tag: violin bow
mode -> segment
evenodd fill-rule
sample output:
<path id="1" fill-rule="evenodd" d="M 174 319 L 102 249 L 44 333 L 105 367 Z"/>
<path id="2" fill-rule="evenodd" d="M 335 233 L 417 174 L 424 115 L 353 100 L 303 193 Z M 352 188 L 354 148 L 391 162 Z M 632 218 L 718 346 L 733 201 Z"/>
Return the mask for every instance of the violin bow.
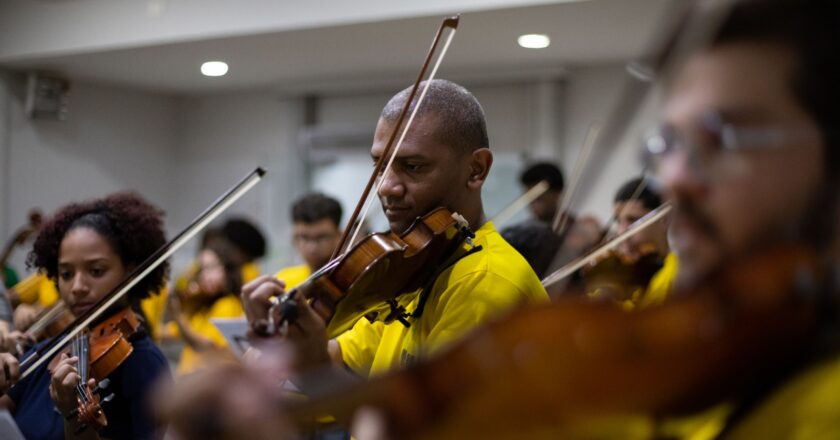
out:
<path id="1" fill-rule="evenodd" d="M 526 192 L 505 207 L 491 218 L 491 222 L 498 227 L 509 220 L 521 210 L 523 209 L 550 189 L 550 185 L 546 180 L 542 180 L 531 188 Z"/>
<path id="2" fill-rule="evenodd" d="M 264 170 L 258 167 L 225 193 L 201 214 L 185 229 L 174 238 L 157 250 L 139 265 L 113 289 L 92 307 L 76 319 L 74 323 L 53 339 L 45 346 L 31 354 L 21 361 L 21 379 L 30 375 L 40 366 L 46 362 L 73 340 L 72 339 L 123 297 L 142 279 L 158 267 L 175 252 L 190 240 L 229 207 L 238 200 L 259 182 L 265 174 Z"/>
<path id="3" fill-rule="evenodd" d="M 564 279 L 581 268 L 596 261 L 605 254 L 611 251 L 640 231 L 660 220 L 671 211 L 671 204 L 665 203 L 635 222 L 623 233 L 582 257 L 570 262 L 553 273 L 544 278 L 541 282 L 545 288 L 549 287 Z"/>
<path id="4" fill-rule="evenodd" d="M 459 16 L 453 16 L 444 19 L 438 29 L 421 68 L 397 120 L 383 153 L 376 162 L 374 169 L 338 243 L 331 258 L 332 261 L 346 248 L 352 245 L 355 241 L 369 210 L 372 200 L 369 196 L 377 179 L 390 171 L 393 162 L 412 123 L 441 64 L 447 52 L 459 24 Z M 403 124 L 420 86 L 432 61 L 444 34 L 447 29 L 451 30 L 448 35 L 413 109 L 404 127 Z M 377 193 L 385 180 L 380 178 L 376 187 Z"/>

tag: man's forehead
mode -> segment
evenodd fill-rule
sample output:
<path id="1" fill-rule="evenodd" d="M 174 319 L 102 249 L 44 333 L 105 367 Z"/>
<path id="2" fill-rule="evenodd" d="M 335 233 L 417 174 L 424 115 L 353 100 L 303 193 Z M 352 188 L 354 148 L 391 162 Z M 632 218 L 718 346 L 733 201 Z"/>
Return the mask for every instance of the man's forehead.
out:
<path id="1" fill-rule="evenodd" d="M 436 123 L 433 118 L 426 116 L 419 116 L 413 123 L 406 134 L 399 151 L 397 157 L 401 159 L 405 159 L 415 157 L 421 157 L 426 158 L 440 153 L 440 149 L 445 146 L 440 145 L 435 138 L 435 133 Z M 382 155 L 392 134 L 393 125 L 381 119 L 377 125 L 373 144 L 371 148 L 371 156 L 377 158 Z M 400 132 L 393 145 L 395 146 L 399 140 Z"/>
<path id="2" fill-rule="evenodd" d="M 761 120 L 771 115 L 776 108 L 793 104 L 792 92 L 789 85 L 792 57 L 784 48 L 768 44 L 744 43 L 729 44 L 697 53 L 691 57 L 679 74 L 667 95 L 664 111 L 666 119 L 678 120 L 712 111 L 718 112 L 730 120 Z"/>

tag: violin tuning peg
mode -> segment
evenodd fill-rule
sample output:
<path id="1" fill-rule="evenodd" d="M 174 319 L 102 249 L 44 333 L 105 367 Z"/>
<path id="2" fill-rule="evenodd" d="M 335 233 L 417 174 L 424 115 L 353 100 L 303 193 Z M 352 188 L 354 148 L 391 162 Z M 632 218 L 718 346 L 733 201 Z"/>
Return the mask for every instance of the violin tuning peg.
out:
<path id="1" fill-rule="evenodd" d="M 96 390 L 102 390 L 108 388 L 108 387 L 110 384 L 110 380 L 107 378 L 106 378 L 96 384 Z"/>
<path id="2" fill-rule="evenodd" d="M 116 396 L 114 395 L 116 394 L 112 393 L 100 400 L 100 403 L 104 403 L 109 402 Z"/>
<path id="3" fill-rule="evenodd" d="M 469 223 L 463 216 L 456 212 L 452 212 L 451 216 L 458 224 L 459 228 L 469 228 Z"/>

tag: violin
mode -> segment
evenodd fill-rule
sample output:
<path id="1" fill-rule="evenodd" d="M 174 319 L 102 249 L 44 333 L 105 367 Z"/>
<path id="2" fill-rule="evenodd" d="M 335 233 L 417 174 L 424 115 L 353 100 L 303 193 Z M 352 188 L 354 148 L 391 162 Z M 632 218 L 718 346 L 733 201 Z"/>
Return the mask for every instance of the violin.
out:
<path id="1" fill-rule="evenodd" d="M 102 399 L 96 393 L 108 386 L 107 377 L 121 365 L 134 351 L 129 339 L 141 329 L 141 322 L 135 313 L 128 307 L 114 314 L 89 330 L 81 332 L 73 338 L 69 349 L 71 356 L 77 356 L 79 360 L 79 382 L 77 386 L 77 397 L 78 407 L 68 417 L 77 416 L 80 425 L 79 432 L 89 426 L 99 430 L 107 425 L 107 419 L 100 405 L 114 398 L 112 394 Z M 87 383 L 91 377 L 96 381 L 95 387 Z"/>
<path id="2" fill-rule="evenodd" d="M 357 408 L 370 406 L 383 410 L 391 426 L 399 429 L 395 438 L 433 438 L 502 437 L 536 427 L 555 427 L 604 415 L 649 414 L 657 416 L 686 414 L 733 397 L 746 395 L 779 378 L 805 357 L 818 330 L 819 301 L 814 293 L 825 273 L 810 250 L 794 248 L 773 250 L 715 276 L 696 290 L 684 292 L 665 305 L 629 314 L 609 305 L 569 297 L 552 304 L 524 309 L 477 331 L 431 360 L 369 382 L 331 391 L 307 402 L 288 405 L 285 413 L 304 427 L 316 416 L 327 413 L 347 422 Z"/>
<path id="3" fill-rule="evenodd" d="M 444 208 L 439 208 L 418 219 L 402 235 L 391 232 L 371 234 L 355 245 L 340 258 L 333 260 L 315 273 L 306 281 L 275 302 L 279 315 L 274 323 L 268 323 L 269 327 L 274 329 L 285 320 L 293 319 L 294 301 L 298 294 L 302 294 L 314 309 L 327 323 L 327 336 L 333 337 L 351 328 L 360 317 L 383 311 L 383 307 L 396 307 L 396 298 L 401 294 L 418 290 L 434 275 L 440 265 L 459 248 L 466 238 L 472 238 L 472 233 L 462 217 Z"/>
<path id="4" fill-rule="evenodd" d="M 653 276 L 663 267 L 664 257 L 657 252 L 655 246 L 642 246 L 639 257 L 631 258 L 614 251 L 610 252 L 601 260 L 592 266 L 581 269 L 582 281 L 586 292 L 591 298 L 604 299 L 611 299 L 621 301 L 632 299 L 635 294 L 646 289 Z"/>
<path id="5" fill-rule="evenodd" d="M 25 330 L 24 334 L 29 340 L 38 341 L 53 337 L 59 334 L 73 322 L 75 318 L 63 300 L 59 300 L 39 313 L 34 323 Z"/>

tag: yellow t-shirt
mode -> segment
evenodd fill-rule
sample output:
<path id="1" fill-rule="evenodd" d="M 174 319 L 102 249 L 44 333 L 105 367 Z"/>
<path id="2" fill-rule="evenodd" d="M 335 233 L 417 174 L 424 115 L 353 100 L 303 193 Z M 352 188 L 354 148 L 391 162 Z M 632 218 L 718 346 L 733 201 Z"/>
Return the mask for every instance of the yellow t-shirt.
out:
<path id="1" fill-rule="evenodd" d="M 662 304 L 673 290 L 676 279 L 678 267 L 678 261 L 675 254 L 670 253 L 664 258 L 663 266 L 652 278 L 644 295 L 636 304 L 636 309 L 641 309 Z"/>
<path id="2" fill-rule="evenodd" d="M 840 439 L 840 354 L 810 367 L 786 382 L 772 393 L 736 426 L 725 438 L 734 440 L 775 438 L 793 440 Z"/>
<path id="3" fill-rule="evenodd" d="M 22 303 L 33 305 L 37 304 L 43 307 L 47 307 L 53 304 L 58 300 L 59 296 L 55 283 L 40 271 L 29 276 L 15 285 L 13 288 L 18 294 Z"/>
<path id="4" fill-rule="evenodd" d="M 227 295 L 215 301 L 212 306 L 207 309 L 199 311 L 189 318 L 188 324 L 194 331 L 203 336 L 210 339 L 217 347 L 223 348 L 228 346 L 222 334 L 210 321 L 211 318 L 236 318 L 244 316 L 244 310 L 239 298 L 232 295 Z M 205 360 L 201 353 L 197 352 L 188 346 L 185 346 L 181 354 L 180 361 L 177 370 L 177 374 L 185 374 L 200 368 Z"/>
<path id="5" fill-rule="evenodd" d="M 288 267 L 282 269 L 276 273 L 275 277 L 280 280 L 285 282 L 286 286 L 286 289 L 292 289 L 299 285 L 311 275 L 311 269 L 306 263 L 301 265 Z"/>
<path id="6" fill-rule="evenodd" d="M 163 330 L 162 328 L 167 308 L 167 301 L 169 293 L 168 289 L 165 285 L 159 292 L 155 293 L 141 301 L 141 308 L 147 320 L 147 327 L 153 340 L 158 341 Z"/>
<path id="7" fill-rule="evenodd" d="M 387 324 L 378 321 L 373 323 L 361 318 L 353 328 L 337 338 L 345 364 L 361 376 L 374 376 L 426 357 L 434 353 L 492 317 L 523 303 L 548 302 L 548 295 L 530 266 L 522 256 L 501 237 L 491 222 L 486 222 L 476 233 L 474 243 L 483 249 L 462 258 L 441 273 L 435 281 L 421 316 L 412 321 L 409 329 L 396 320 Z M 401 301 L 409 314 L 415 311 L 421 298 L 418 291 Z M 464 250 L 470 249 L 465 243 Z"/>
<path id="8" fill-rule="evenodd" d="M 242 283 L 244 284 L 254 280 L 260 275 L 260 268 L 258 264 L 252 261 L 243 265 L 241 269 Z"/>

